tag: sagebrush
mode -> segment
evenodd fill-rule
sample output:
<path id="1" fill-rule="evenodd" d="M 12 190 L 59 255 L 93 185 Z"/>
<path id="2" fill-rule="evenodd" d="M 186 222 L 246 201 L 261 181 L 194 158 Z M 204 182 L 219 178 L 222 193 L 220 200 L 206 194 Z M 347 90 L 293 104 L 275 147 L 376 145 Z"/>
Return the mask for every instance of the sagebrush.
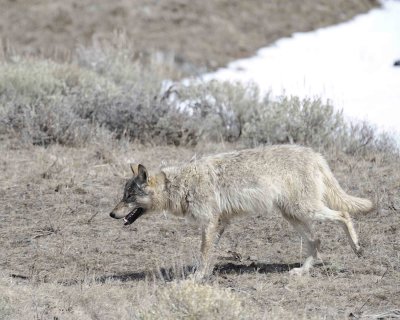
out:
<path id="1" fill-rule="evenodd" d="M 277 99 L 270 99 L 268 95 L 262 96 L 256 86 L 214 81 L 206 83 L 193 82 L 189 85 L 175 84 L 168 80 L 175 71 L 170 64 L 154 59 L 143 60 L 136 57 L 132 48 L 122 39 L 116 42 L 85 48 L 81 47 L 70 61 L 60 62 L 35 58 L 9 57 L 0 64 L 0 97 L 1 133 L 19 138 L 21 142 L 43 145 L 54 143 L 76 146 L 107 136 L 119 139 L 124 138 L 144 144 L 159 145 L 165 144 L 182 145 L 194 145 L 202 141 L 227 142 L 239 142 L 249 147 L 261 144 L 294 143 L 312 146 L 317 149 L 336 148 L 349 153 L 364 152 L 370 149 L 395 150 L 395 143 L 386 135 L 380 134 L 368 123 L 354 124 L 346 121 L 341 111 L 336 110 L 333 106 L 318 99 L 302 99 L 290 96 L 283 96 Z"/>

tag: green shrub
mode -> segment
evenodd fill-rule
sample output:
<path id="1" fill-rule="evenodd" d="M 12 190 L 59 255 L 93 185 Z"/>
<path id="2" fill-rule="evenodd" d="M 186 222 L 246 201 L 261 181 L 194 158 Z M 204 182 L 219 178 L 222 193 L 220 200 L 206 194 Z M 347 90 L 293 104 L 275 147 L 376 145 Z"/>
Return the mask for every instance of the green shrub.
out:
<path id="1" fill-rule="evenodd" d="M 360 123 L 354 124 L 345 120 L 342 111 L 336 111 L 330 103 L 324 103 L 319 99 L 304 99 L 283 96 L 277 99 L 270 99 L 268 95 L 261 97 L 258 88 L 253 85 L 245 86 L 238 83 L 223 83 L 214 81 L 209 83 L 196 85 L 182 88 L 179 94 L 179 103 L 190 109 L 193 120 L 193 126 L 197 126 L 197 132 L 200 132 L 202 137 L 208 140 L 239 141 L 249 146 L 254 146 L 262 144 L 270 144 L 293 143 L 311 146 L 317 149 L 336 148 L 348 153 L 365 152 L 372 149 L 384 151 L 391 150 L 397 150 L 395 141 L 388 135 L 384 133 L 378 133 L 374 127 L 366 123 Z"/>
<path id="2" fill-rule="evenodd" d="M 336 112 L 330 104 L 324 104 L 319 100 L 315 100 L 307 99 L 301 100 L 297 97 L 281 97 L 276 101 L 266 100 L 254 110 L 252 118 L 247 121 L 246 132 L 246 138 L 252 140 L 256 143 L 296 143 L 315 146 L 326 146 L 333 143 L 335 139 L 342 134 L 345 129 L 344 121 L 341 112 Z"/>
<path id="3" fill-rule="evenodd" d="M 344 120 L 342 112 L 334 110 L 333 106 L 318 99 L 300 99 L 296 97 L 282 97 L 275 99 L 261 96 L 258 87 L 213 81 L 208 83 L 168 86 L 165 80 L 169 74 L 170 65 L 165 66 L 150 59 L 145 63 L 134 55 L 132 50 L 124 39 L 117 38 L 116 43 L 96 45 L 91 48 L 80 48 L 73 62 L 58 63 L 48 60 L 15 58 L 0 64 L 0 133 L 12 134 L 25 142 L 46 145 L 53 143 L 81 145 L 96 138 L 99 133 L 119 138 L 125 138 L 148 144 L 194 145 L 200 141 L 217 141 L 238 142 L 249 147 L 263 144 L 294 143 L 312 146 L 317 149 L 336 148 L 349 153 L 358 153 L 373 149 L 382 150 L 396 150 L 395 143 L 388 135 L 382 134 L 366 123 L 352 124 Z"/>
<path id="4" fill-rule="evenodd" d="M 73 109 L 77 92 L 86 96 L 94 95 L 100 91 L 116 92 L 117 88 L 112 83 L 90 71 L 81 69 L 71 64 L 58 64 L 52 61 L 30 60 L 22 60 L 17 62 L 0 64 L 0 132 L 13 134 L 22 141 L 34 144 L 47 145 L 53 143 L 57 143 L 69 145 L 80 145 L 86 142 L 98 130 L 89 121 L 78 117 Z"/>
<path id="5" fill-rule="evenodd" d="M 185 123 L 185 114 L 177 111 L 174 107 L 166 103 L 161 95 L 162 79 L 157 82 L 153 79 L 149 82 L 141 81 L 134 82 L 135 75 L 131 75 L 133 81 L 127 85 L 128 81 L 119 86 L 115 81 L 114 76 L 98 74 L 99 70 L 91 70 L 72 64 L 59 64 L 51 61 L 33 60 L 21 60 L 16 63 L 0 63 L 0 132 L 13 134 L 24 142 L 45 145 L 56 143 L 71 145 L 80 145 L 92 139 L 101 127 L 115 133 L 116 138 L 125 137 L 145 143 L 164 143 L 178 145 L 182 143 L 191 143 L 197 134 Z M 144 73 L 142 70 L 132 68 L 132 72 Z"/>
<path id="6" fill-rule="evenodd" d="M 13 63 L 0 63 L 0 96 L 2 101 L 6 100 L 11 101 L 16 98 L 21 98 L 28 103 L 40 101 L 46 102 L 55 97 L 66 96 L 78 91 L 88 92 L 97 91 L 102 91 L 115 92 L 118 88 L 110 81 L 89 70 L 84 69 L 74 64 L 62 64 L 47 60 L 29 59 L 17 58 Z"/>
<path id="7" fill-rule="evenodd" d="M 193 124 L 201 132 L 204 139 L 219 140 L 232 142 L 237 141 L 243 138 L 245 127 L 251 118 L 253 111 L 258 108 L 260 99 L 258 87 L 253 86 L 245 87 L 239 84 L 222 83 L 214 81 L 207 84 L 193 85 L 181 88 L 179 92 L 177 104 L 182 105 L 190 112 Z"/>

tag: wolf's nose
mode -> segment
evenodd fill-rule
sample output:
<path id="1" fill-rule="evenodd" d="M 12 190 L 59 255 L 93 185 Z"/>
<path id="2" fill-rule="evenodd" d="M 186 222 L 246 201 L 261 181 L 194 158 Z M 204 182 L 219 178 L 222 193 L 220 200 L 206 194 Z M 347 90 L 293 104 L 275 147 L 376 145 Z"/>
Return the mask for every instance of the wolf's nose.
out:
<path id="1" fill-rule="evenodd" d="M 110 213 L 110 217 L 115 218 L 115 214 L 116 213 L 112 212 Z"/>

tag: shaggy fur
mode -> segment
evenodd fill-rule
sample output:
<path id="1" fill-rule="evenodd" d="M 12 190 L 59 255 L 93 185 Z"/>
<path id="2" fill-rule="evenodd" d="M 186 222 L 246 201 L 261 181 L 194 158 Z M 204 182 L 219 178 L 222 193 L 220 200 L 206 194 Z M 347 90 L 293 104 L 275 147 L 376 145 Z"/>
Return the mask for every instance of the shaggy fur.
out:
<path id="1" fill-rule="evenodd" d="M 272 210 L 279 210 L 306 241 L 308 252 L 306 260 L 301 268 L 292 269 L 291 273 L 300 275 L 308 272 L 317 256 L 320 240 L 315 238 L 311 225 L 312 220 L 329 220 L 339 223 L 345 231 L 351 246 L 357 255 L 361 254 L 358 238 L 353 226 L 350 214 L 369 211 L 374 207 L 369 200 L 351 196 L 345 193 L 336 180 L 323 157 L 309 148 L 291 145 L 277 145 L 213 155 L 192 161 L 183 166 L 165 168 L 153 177 L 148 177 L 147 170 L 141 165 L 132 168 L 134 176 L 126 185 L 124 197 L 110 215 L 115 218 L 124 218 L 127 225 L 138 218 L 138 212 L 143 213 L 167 211 L 173 214 L 190 218 L 201 224 L 203 228 L 201 249 L 203 261 L 197 273 L 201 278 L 207 274 L 212 266 L 209 258 L 211 250 L 232 218 L 238 215 L 255 212 L 266 214 Z"/>

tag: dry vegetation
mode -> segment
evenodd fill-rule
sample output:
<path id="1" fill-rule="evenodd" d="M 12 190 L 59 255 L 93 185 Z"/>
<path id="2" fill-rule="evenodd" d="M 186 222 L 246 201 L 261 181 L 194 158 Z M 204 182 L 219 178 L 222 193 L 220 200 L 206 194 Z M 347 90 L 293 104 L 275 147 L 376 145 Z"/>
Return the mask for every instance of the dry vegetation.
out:
<path id="1" fill-rule="evenodd" d="M 137 56 L 124 36 L 119 35 L 111 41 L 98 42 L 90 47 L 81 47 L 66 60 L 29 57 L 6 52 L 0 63 L 0 319 L 297 319 L 370 318 L 399 317 L 400 285 L 400 160 L 398 148 L 388 135 L 378 133 L 368 124 L 350 124 L 330 105 L 318 100 L 300 100 L 295 97 L 283 97 L 277 101 L 259 95 L 257 88 L 224 83 L 196 84 L 187 87 L 163 81 L 180 75 L 174 62 L 160 61 L 157 55 Z M 377 209 L 368 214 L 353 217 L 366 255 L 358 259 L 348 245 L 343 231 L 334 225 L 316 224 L 322 240 L 322 260 L 309 277 L 290 277 L 287 271 L 301 263 L 303 256 L 298 235 L 276 212 L 266 216 L 259 213 L 235 221 L 221 240 L 216 268 L 207 283 L 194 283 L 190 276 L 198 260 L 200 233 L 197 227 L 177 218 L 161 214 L 153 217 L 144 216 L 128 228 L 107 216 L 121 195 L 123 183 L 129 175 L 129 162 L 142 162 L 153 171 L 166 164 L 177 164 L 203 154 L 273 143 L 297 143 L 311 146 L 324 154 L 341 184 L 350 194 L 371 198 Z"/>
<path id="2" fill-rule="evenodd" d="M 367 124 L 350 124 L 345 122 L 343 116 L 330 105 L 317 100 L 308 99 L 300 100 L 296 97 L 282 97 L 277 100 L 270 100 L 267 96 L 261 97 L 257 88 L 253 86 L 244 87 L 239 84 L 222 83 L 216 82 L 195 84 L 188 86 L 173 84 L 166 80 L 173 72 L 173 66 L 151 60 L 146 62 L 136 59 L 125 37 L 120 37 L 88 49 L 80 48 L 71 62 L 57 62 L 49 60 L 8 55 L 0 65 L 0 73 L 1 133 L 18 138 L 19 142 L 45 146 L 54 143 L 71 146 L 81 146 L 99 139 L 126 139 L 144 144 L 162 144 L 180 146 L 192 146 L 205 141 L 239 143 L 249 146 L 276 143 L 298 143 L 319 148 L 333 148 L 352 154 L 374 150 L 386 151 L 394 145 L 389 136 L 382 134 L 377 135 L 374 129 Z"/>
<path id="3" fill-rule="evenodd" d="M 60 318 L 100 319 L 219 318 L 342 318 L 352 314 L 356 317 L 383 313 L 398 309 L 400 274 L 399 212 L 400 208 L 399 183 L 400 162 L 397 149 L 388 136 L 379 134 L 367 124 L 352 125 L 345 122 L 340 112 L 317 100 L 300 100 L 294 97 L 283 97 L 278 101 L 260 98 L 257 88 L 223 83 L 199 84 L 191 86 L 166 86 L 163 81 L 170 73 L 170 66 L 132 61 L 129 49 L 119 43 L 79 50 L 72 61 L 62 63 L 49 60 L 9 56 L 0 64 L 1 134 L 1 194 L 0 313 L 3 318 L 39 319 Z M 128 162 L 143 162 L 154 171 L 162 164 L 174 164 L 189 160 L 192 156 L 266 143 L 299 143 L 312 146 L 325 154 L 342 185 L 353 194 L 372 198 L 378 207 L 373 213 L 355 218 L 366 253 L 363 259 L 356 258 L 346 243 L 341 229 L 318 225 L 323 241 L 323 263 L 307 278 L 289 278 L 287 271 L 303 260 L 297 234 L 275 213 L 266 216 L 258 213 L 246 219 L 238 219 L 220 242 L 218 265 L 208 284 L 196 284 L 189 279 L 198 258 L 199 230 L 186 222 L 167 216 L 144 217 L 130 227 L 124 227 L 107 215 L 119 197 L 124 179 L 129 176 Z"/>
<path id="4" fill-rule="evenodd" d="M 251 55 L 258 49 L 282 37 L 289 36 L 294 32 L 303 32 L 345 21 L 378 5 L 377 0 L 304 0 L 300 2 L 291 0 L 245 0 L 211 0 L 197 1 L 175 0 L 114 0 L 79 0 L 0 0 L 0 34 L 7 47 L 16 47 L 28 53 L 56 54 L 60 58 L 78 45 L 90 43 L 93 37 L 97 39 L 110 38 L 114 30 L 122 29 L 127 30 L 129 39 L 134 43 L 136 50 L 144 54 L 157 50 L 163 53 L 164 58 L 175 61 L 185 72 L 194 73 L 205 68 L 222 66 L 235 59 Z"/>

